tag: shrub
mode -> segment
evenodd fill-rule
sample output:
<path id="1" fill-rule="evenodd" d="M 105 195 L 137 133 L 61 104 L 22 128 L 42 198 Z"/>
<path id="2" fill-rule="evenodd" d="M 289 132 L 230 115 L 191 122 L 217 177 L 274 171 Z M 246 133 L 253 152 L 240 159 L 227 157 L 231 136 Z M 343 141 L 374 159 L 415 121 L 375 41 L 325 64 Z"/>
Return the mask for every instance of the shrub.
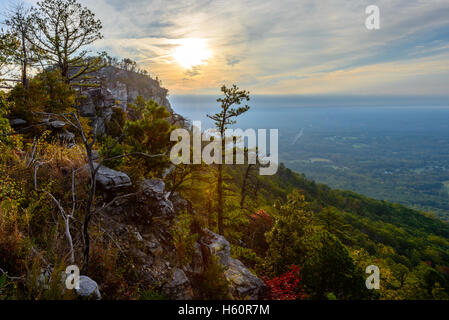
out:
<path id="1" fill-rule="evenodd" d="M 29 122 L 30 124 L 40 122 L 40 116 L 36 115 L 35 112 L 41 112 L 60 113 L 75 105 L 76 101 L 75 91 L 62 79 L 60 72 L 56 71 L 50 71 L 42 72 L 30 80 L 28 88 L 23 87 L 20 83 L 9 94 L 11 99 L 14 103 L 14 108 L 12 112 L 15 116 L 23 119 Z"/>
<path id="2" fill-rule="evenodd" d="M 193 277 L 194 279 L 192 285 L 196 299 L 207 300 L 222 300 L 231 298 L 229 292 L 229 284 L 224 275 L 225 268 L 220 264 L 218 257 L 214 256 L 210 256 L 203 272 L 200 274 Z"/>
<path id="3" fill-rule="evenodd" d="M 172 229 L 172 235 L 178 262 L 181 266 L 183 265 L 187 265 L 191 263 L 195 253 L 195 244 L 198 238 L 198 233 L 192 233 L 192 226 L 194 223 L 194 217 L 188 213 L 184 212 L 178 216 L 178 218 L 175 224 Z"/>
<path id="4" fill-rule="evenodd" d="M 298 266 L 292 265 L 289 271 L 277 277 L 273 278 L 269 280 L 265 279 L 265 284 L 269 287 L 270 291 L 268 298 L 274 300 L 301 300 L 307 297 L 303 289 L 301 284 L 302 280 L 300 272 L 300 268 Z"/>
<path id="5" fill-rule="evenodd" d="M 141 291 L 140 292 L 139 300 L 167 300 L 168 298 L 163 294 L 157 290 L 155 289 L 150 289 Z"/>

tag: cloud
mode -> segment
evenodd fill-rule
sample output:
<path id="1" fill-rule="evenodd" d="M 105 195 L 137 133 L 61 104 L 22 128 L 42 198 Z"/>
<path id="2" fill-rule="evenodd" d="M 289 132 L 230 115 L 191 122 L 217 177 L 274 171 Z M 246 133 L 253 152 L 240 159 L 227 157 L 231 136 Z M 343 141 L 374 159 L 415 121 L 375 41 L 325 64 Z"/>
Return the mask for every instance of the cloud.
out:
<path id="1" fill-rule="evenodd" d="M 200 73 L 201 67 L 199 66 L 195 66 L 190 69 L 185 71 L 184 74 L 188 76 L 188 77 L 192 77 L 200 75 L 201 71 Z"/>
<path id="2" fill-rule="evenodd" d="M 365 28 L 365 7 L 372 4 L 372 0 L 283 0 L 281 6 L 278 0 L 230 0 L 226 1 L 198 0 L 128 0 L 79 0 L 91 8 L 103 22 L 105 39 L 95 44 L 97 50 L 108 48 L 114 54 L 135 59 L 153 74 L 157 74 L 172 92 L 206 93 L 216 89 L 218 83 L 237 83 L 255 93 L 269 93 L 347 92 L 357 90 L 367 92 L 383 90 L 383 84 L 387 81 L 390 85 L 384 89 L 390 92 L 392 87 L 403 93 L 409 85 L 411 94 L 416 87 L 423 92 L 435 92 L 435 85 L 445 77 L 433 70 L 422 70 L 416 80 L 406 78 L 416 70 L 414 63 L 426 60 L 435 64 L 448 64 L 440 58 L 449 52 L 449 2 L 445 0 L 377 0 L 376 5 L 380 6 L 381 30 L 371 32 Z M 172 59 L 171 54 L 181 38 L 205 38 L 213 54 L 206 65 L 202 66 L 201 71 L 185 71 Z M 398 74 L 390 73 L 394 82 L 385 78 L 386 66 L 391 69 L 398 65 Z M 196 78 L 186 85 L 185 76 Z M 443 94 L 447 89 L 436 86 Z M 316 80 L 324 81 L 321 86 Z"/>
<path id="3" fill-rule="evenodd" d="M 233 57 L 228 56 L 226 59 L 226 61 L 227 65 L 232 66 L 232 67 L 239 63 L 240 61 L 240 59 Z"/>

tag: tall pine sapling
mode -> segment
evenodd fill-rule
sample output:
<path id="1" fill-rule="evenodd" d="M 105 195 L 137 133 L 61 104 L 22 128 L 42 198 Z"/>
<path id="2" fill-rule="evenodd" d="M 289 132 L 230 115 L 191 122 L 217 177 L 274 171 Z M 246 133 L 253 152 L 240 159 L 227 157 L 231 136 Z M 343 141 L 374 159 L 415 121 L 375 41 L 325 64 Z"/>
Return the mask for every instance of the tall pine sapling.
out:
<path id="1" fill-rule="evenodd" d="M 235 85 L 228 89 L 224 84 L 221 88 L 224 97 L 217 99 L 217 102 L 221 103 L 221 111 L 213 115 L 208 115 L 206 116 L 214 121 L 221 138 L 221 148 L 220 163 L 218 164 L 217 177 L 217 199 L 218 204 L 217 209 L 218 231 L 220 235 L 224 235 L 224 227 L 223 206 L 224 202 L 223 183 L 223 156 L 225 148 L 225 133 L 227 128 L 231 125 L 236 123 L 235 117 L 236 118 L 246 112 L 251 108 L 248 105 L 240 106 L 243 101 L 250 101 L 249 91 L 241 90 Z M 235 107 L 236 105 L 240 107 Z"/>

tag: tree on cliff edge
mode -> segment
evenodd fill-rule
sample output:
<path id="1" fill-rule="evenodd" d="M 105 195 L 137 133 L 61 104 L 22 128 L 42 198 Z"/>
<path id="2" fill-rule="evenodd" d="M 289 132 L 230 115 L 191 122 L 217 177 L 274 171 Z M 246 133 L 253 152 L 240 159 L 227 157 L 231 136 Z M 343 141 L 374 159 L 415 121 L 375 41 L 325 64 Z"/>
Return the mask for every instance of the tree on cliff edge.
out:
<path id="1" fill-rule="evenodd" d="M 72 82 L 97 70 L 102 66 L 104 60 L 100 57 L 96 58 L 87 57 L 88 53 L 84 48 L 99 39 L 103 37 L 101 33 L 102 25 L 100 20 L 96 19 L 94 13 L 74 0 L 44 0 L 37 3 L 37 7 L 32 9 L 31 18 L 31 28 L 28 39 L 39 52 L 42 60 L 47 61 L 49 65 L 56 65 L 60 70 L 63 77 L 67 83 Z"/>

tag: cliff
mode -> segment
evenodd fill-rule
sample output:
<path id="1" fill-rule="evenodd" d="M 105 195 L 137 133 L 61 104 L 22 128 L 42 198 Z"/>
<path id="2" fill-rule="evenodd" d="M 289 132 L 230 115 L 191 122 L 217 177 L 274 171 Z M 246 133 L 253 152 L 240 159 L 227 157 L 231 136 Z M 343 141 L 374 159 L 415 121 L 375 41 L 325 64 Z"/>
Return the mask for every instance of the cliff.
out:
<path id="1" fill-rule="evenodd" d="M 93 122 L 97 124 L 99 134 L 103 133 L 105 128 L 105 124 L 110 118 L 113 113 L 113 108 L 119 108 L 126 112 L 128 104 L 133 102 L 137 96 L 141 96 L 147 100 L 151 99 L 167 109 L 172 116 L 172 122 L 177 122 L 181 117 L 175 114 L 168 99 L 168 90 L 162 87 L 159 81 L 154 79 L 149 76 L 111 66 L 107 66 L 96 72 L 90 75 L 96 87 L 88 86 L 79 86 L 78 90 L 82 98 L 78 107 L 82 115 L 90 118 Z"/>

